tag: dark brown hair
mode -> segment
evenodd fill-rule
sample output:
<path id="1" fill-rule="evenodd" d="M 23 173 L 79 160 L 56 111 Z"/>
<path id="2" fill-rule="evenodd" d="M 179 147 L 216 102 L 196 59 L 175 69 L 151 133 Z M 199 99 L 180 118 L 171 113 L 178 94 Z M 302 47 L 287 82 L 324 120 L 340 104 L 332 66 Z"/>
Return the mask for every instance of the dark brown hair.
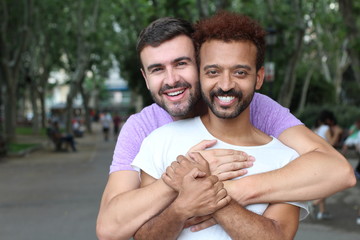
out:
<path id="1" fill-rule="evenodd" d="M 199 64 L 199 51 L 203 43 L 210 40 L 221 40 L 226 42 L 235 41 L 250 41 L 257 47 L 256 66 L 257 71 L 262 67 L 264 63 L 265 51 L 265 37 L 266 33 L 264 29 L 254 20 L 247 16 L 229 12 L 225 11 L 220 11 L 212 17 L 198 21 L 194 26 L 195 31 L 193 35 L 193 39 L 195 43 L 197 55 L 198 62 Z"/>
<path id="2" fill-rule="evenodd" d="M 182 35 L 186 35 L 191 39 L 194 31 L 191 23 L 185 20 L 171 17 L 163 17 L 165 18 L 160 18 L 154 21 L 144 29 L 143 29 L 139 35 L 137 43 L 137 47 L 136 47 L 138 55 L 140 55 L 140 53 L 145 47 L 149 45 L 153 47 L 157 47 L 164 42 L 172 39 L 178 36 Z"/>

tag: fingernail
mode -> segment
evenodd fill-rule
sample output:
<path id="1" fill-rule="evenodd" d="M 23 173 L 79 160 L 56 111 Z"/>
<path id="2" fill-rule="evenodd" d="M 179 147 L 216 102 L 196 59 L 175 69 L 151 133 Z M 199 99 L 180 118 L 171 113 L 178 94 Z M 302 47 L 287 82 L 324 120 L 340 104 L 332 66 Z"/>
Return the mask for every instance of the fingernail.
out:
<path id="1" fill-rule="evenodd" d="M 251 156 L 249 156 L 248 161 L 255 161 L 255 157 Z"/>

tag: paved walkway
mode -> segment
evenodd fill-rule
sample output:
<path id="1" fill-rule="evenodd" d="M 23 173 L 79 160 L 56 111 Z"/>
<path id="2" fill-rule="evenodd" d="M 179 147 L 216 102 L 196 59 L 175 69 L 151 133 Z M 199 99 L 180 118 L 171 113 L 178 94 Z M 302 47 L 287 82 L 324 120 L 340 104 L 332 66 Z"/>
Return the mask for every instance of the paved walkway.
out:
<path id="1" fill-rule="evenodd" d="M 93 135 L 85 134 L 84 138 L 76 138 L 78 152 L 54 152 L 51 144 L 24 157 L 12 157 L 0 162 L 0 240 L 62 240 L 66 239 L 77 240 L 89 240 L 96 239 L 95 230 L 95 224 L 101 195 L 108 177 L 108 170 L 115 144 L 113 140 L 106 142 L 102 138 L 99 126 L 95 125 Z M 334 220 L 321 222 L 308 219 L 301 223 L 295 240 L 306 240 L 317 239 L 336 240 L 340 239 L 353 240 L 360 240 L 360 226 L 355 224 L 356 212 L 356 198 L 360 198 L 360 185 L 335 195 L 328 199 L 329 209 L 334 215 Z M 351 164 L 356 164 L 356 159 L 350 159 Z"/>

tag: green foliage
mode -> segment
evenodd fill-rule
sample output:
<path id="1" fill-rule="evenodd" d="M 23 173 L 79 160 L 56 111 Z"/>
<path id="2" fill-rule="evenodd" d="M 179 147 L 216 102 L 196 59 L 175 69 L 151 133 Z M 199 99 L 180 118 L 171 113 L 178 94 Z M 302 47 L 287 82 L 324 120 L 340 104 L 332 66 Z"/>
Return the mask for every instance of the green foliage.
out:
<path id="1" fill-rule="evenodd" d="M 135 49 L 138 33 L 152 21 L 160 17 L 169 16 L 179 17 L 194 22 L 202 17 L 214 14 L 218 9 L 226 9 L 236 12 L 246 14 L 258 20 L 265 28 L 272 27 L 277 30 L 277 42 L 272 51 L 273 60 L 276 64 L 276 79 L 272 90 L 275 97 L 284 83 L 287 67 L 295 50 L 294 43 L 296 31 L 300 28 L 306 29 L 306 41 L 301 52 L 301 60 L 296 69 L 296 86 L 292 101 L 291 108 L 295 110 L 301 97 L 301 92 L 306 75 L 313 66 L 315 70 L 311 79 L 306 102 L 309 106 L 335 103 L 335 75 L 347 36 L 336 0 L 299 0 L 289 1 L 275 0 L 271 1 L 257 0 L 138 0 L 131 1 L 125 0 L 99 1 L 99 13 L 95 21 L 95 30 L 91 30 L 94 8 L 97 0 L 77 0 L 17 1 L 3 0 L 11 14 L 5 15 L 5 9 L 0 7 L 0 22 L 9 24 L 5 27 L 8 53 L 15 53 L 20 44 L 24 32 L 28 31 L 30 35 L 25 53 L 22 57 L 22 75 L 18 76 L 23 80 L 24 69 L 29 68 L 33 79 L 38 87 L 39 92 L 49 90 L 54 86 L 40 81 L 44 73 L 54 71 L 63 70 L 69 75 L 73 74 L 81 57 L 79 53 L 79 47 L 84 47 L 89 56 L 89 63 L 84 72 L 92 72 L 92 77 L 85 80 L 85 90 L 90 93 L 96 90 L 100 93 L 100 99 L 106 101 L 107 97 L 104 90 L 104 84 L 109 70 L 113 65 L 115 58 L 119 66 L 121 76 L 127 81 L 129 86 L 134 93 L 143 96 L 145 105 L 153 102 L 140 72 L 140 63 Z M 346 103 L 360 105 L 360 99 L 358 95 L 360 88 L 359 84 L 353 80 L 355 75 L 348 74 L 341 86 L 341 103 Z M 349 47 L 360 55 L 360 39 Z M 24 95 L 27 85 L 22 81 L 18 92 L 19 98 Z M 353 13 L 360 15 L 360 1 L 353 1 L 354 6 Z M 329 79 L 325 79 L 323 65 L 327 65 L 330 75 Z M 267 83 L 261 92 L 268 94 L 271 90 Z M 360 18 L 356 18 L 354 24 L 359 30 Z M 29 21 L 28 27 L 24 28 L 25 21 Z M 4 15 L 8 17 L 7 21 L 4 20 Z M 72 82 L 70 77 L 68 84 Z"/>
<path id="2" fill-rule="evenodd" d="M 30 127 L 17 127 L 16 129 L 16 133 L 20 135 L 26 135 L 30 136 L 34 134 L 33 129 Z M 42 130 L 41 128 L 40 135 L 45 136 L 46 136 L 46 129 L 43 128 Z"/>
<path id="3" fill-rule="evenodd" d="M 18 153 L 23 151 L 26 150 L 36 147 L 39 144 L 31 144 L 21 143 L 23 144 L 15 143 L 12 143 L 8 144 L 8 149 L 7 147 L 8 153 Z"/>

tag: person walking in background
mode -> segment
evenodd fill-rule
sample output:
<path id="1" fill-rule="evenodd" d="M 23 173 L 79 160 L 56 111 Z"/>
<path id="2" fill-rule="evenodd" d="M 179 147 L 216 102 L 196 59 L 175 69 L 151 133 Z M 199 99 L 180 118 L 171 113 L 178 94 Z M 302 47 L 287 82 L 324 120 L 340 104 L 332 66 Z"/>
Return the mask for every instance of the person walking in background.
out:
<path id="1" fill-rule="evenodd" d="M 117 112 L 113 118 L 113 127 L 114 125 L 113 131 L 115 140 L 116 140 L 120 129 L 121 119 L 121 118 Z"/>
<path id="2" fill-rule="evenodd" d="M 317 119 L 316 124 L 314 131 L 315 133 L 327 141 L 327 142 L 333 146 L 337 146 L 339 142 L 341 135 L 343 131 L 342 128 L 337 125 L 337 122 L 335 117 L 333 113 L 332 112 L 327 110 L 323 110 L 320 114 L 319 118 Z M 315 217 L 318 220 L 325 220 L 330 219 L 333 217 L 326 210 L 326 198 L 322 198 L 320 199 L 314 200 L 312 204 L 313 204 L 312 208 L 318 207 L 319 209 Z"/>
<path id="3" fill-rule="evenodd" d="M 343 153 L 345 153 L 348 149 L 349 148 L 354 147 L 356 152 L 359 157 L 359 160 L 357 165 L 355 168 L 355 175 L 357 179 L 360 179 L 360 118 L 356 120 L 354 124 L 350 126 L 348 134 L 348 137 L 345 139 L 344 144 L 342 148 Z M 359 220 L 359 225 L 360 223 L 360 218 Z"/>
<path id="4" fill-rule="evenodd" d="M 112 122 L 112 118 L 109 112 L 106 112 L 100 116 L 100 122 L 102 126 L 103 136 L 104 134 L 104 140 L 107 141 L 108 141 L 109 137 L 109 133 L 111 124 Z"/>

